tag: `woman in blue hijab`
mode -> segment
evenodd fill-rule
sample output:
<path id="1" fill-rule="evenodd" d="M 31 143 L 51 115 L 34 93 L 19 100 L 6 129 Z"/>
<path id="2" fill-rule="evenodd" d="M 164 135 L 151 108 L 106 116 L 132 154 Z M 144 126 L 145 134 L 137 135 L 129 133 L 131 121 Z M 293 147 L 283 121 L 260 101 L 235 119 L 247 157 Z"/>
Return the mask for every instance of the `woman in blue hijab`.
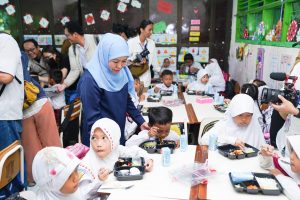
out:
<path id="1" fill-rule="evenodd" d="M 82 124 L 83 128 L 82 139 L 83 144 L 89 146 L 90 132 L 92 125 L 99 119 L 107 117 L 117 122 L 122 132 L 120 142 L 123 146 L 125 143 L 124 131 L 126 114 L 127 112 L 137 124 L 143 129 L 147 129 L 148 125 L 134 105 L 130 96 L 134 94 L 134 80 L 126 64 L 129 53 L 128 46 L 125 40 L 120 36 L 115 34 L 107 33 L 103 37 L 97 47 L 95 54 L 87 65 L 87 69 L 82 76 L 78 84 L 78 90 L 83 106 L 83 120 Z"/>

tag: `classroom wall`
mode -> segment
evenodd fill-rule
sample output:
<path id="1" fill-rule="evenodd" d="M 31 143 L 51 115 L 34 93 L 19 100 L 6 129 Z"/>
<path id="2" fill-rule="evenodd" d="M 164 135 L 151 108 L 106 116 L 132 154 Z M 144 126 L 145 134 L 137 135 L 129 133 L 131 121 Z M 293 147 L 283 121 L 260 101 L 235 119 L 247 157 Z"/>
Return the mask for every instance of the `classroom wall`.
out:
<path id="1" fill-rule="evenodd" d="M 236 49 L 244 44 L 235 42 L 236 26 L 236 18 L 235 16 L 237 12 L 237 0 L 233 0 L 232 25 L 231 40 L 229 56 L 228 63 L 229 61 L 229 72 L 232 78 L 236 80 L 241 84 L 248 82 L 253 79 L 255 79 L 256 70 L 257 54 L 259 48 L 263 48 L 265 52 L 264 55 L 263 79 L 269 86 L 273 88 L 277 88 L 281 87 L 281 83 L 270 79 L 268 75 L 272 72 L 279 71 L 289 73 L 291 68 L 292 67 L 296 57 L 300 50 L 297 48 L 290 48 L 269 46 L 257 45 L 248 44 L 249 48 L 249 52 L 248 56 L 244 56 L 243 60 L 239 61 L 236 57 Z"/>

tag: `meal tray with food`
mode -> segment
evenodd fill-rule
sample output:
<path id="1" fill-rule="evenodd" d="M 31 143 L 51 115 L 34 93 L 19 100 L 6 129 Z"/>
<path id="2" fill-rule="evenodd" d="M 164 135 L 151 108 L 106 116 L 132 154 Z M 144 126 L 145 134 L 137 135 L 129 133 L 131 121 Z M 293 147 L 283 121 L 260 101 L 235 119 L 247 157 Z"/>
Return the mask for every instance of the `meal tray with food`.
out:
<path id="1" fill-rule="evenodd" d="M 142 179 L 145 172 L 145 161 L 143 157 L 132 158 L 128 157 L 120 157 L 114 166 L 114 176 L 120 181 L 140 180 Z"/>
<path id="2" fill-rule="evenodd" d="M 218 148 L 219 153 L 224 156 L 229 158 L 230 159 L 242 159 L 246 157 L 254 157 L 258 155 L 259 150 L 254 147 L 250 145 L 245 143 L 245 147 L 242 151 L 240 148 L 229 144 L 220 146 Z"/>
<path id="3" fill-rule="evenodd" d="M 176 142 L 174 141 L 168 140 L 164 140 L 160 142 L 161 141 L 155 140 L 149 140 L 147 141 L 146 141 L 141 144 L 140 145 L 141 148 L 145 150 L 149 153 L 151 154 L 156 153 L 161 153 L 161 149 L 164 147 L 169 147 L 171 151 L 171 153 L 173 153 L 175 148 L 176 148 Z"/>

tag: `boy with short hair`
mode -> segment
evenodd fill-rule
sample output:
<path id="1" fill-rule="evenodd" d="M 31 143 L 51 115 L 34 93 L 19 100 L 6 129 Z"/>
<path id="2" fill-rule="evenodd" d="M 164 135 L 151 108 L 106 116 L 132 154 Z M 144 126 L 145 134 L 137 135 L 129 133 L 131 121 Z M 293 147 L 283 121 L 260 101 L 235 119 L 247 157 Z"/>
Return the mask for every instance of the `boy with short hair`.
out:
<path id="1" fill-rule="evenodd" d="M 169 108 L 165 107 L 153 107 L 149 109 L 149 115 L 148 113 L 149 121 L 148 125 L 149 123 L 150 130 L 145 130 L 141 131 L 138 135 L 134 135 L 126 142 L 126 146 L 131 146 L 136 145 L 138 146 L 144 142 L 148 140 L 154 139 L 158 139 L 161 141 L 165 140 L 169 140 L 176 141 L 176 143 L 178 143 L 180 138 L 179 137 L 177 133 L 171 130 L 170 131 L 172 119 L 172 112 Z"/>
<path id="2" fill-rule="evenodd" d="M 168 70 L 164 70 L 161 75 L 161 77 L 162 83 L 158 84 L 154 87 L 154 93 L 157 93 L 161 91 L 171 91 L 176 94 L 178 90 L 177 86 L 173 84 L 172 85 L 173 79 L 173 75 L 172 71 Z"/>

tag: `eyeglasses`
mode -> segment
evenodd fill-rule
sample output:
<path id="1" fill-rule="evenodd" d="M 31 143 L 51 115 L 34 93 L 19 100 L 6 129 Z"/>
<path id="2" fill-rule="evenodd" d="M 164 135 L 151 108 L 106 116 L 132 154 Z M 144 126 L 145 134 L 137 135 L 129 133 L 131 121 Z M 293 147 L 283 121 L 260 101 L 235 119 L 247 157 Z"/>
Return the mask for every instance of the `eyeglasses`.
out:
<path id="1" fill-rule="evenodd" d="M 26 54 L 27 53 L 32 52 L 34 52 L 35 49 L 37 49 L 35 47 L 30 49 L 25 49 Z"/>

